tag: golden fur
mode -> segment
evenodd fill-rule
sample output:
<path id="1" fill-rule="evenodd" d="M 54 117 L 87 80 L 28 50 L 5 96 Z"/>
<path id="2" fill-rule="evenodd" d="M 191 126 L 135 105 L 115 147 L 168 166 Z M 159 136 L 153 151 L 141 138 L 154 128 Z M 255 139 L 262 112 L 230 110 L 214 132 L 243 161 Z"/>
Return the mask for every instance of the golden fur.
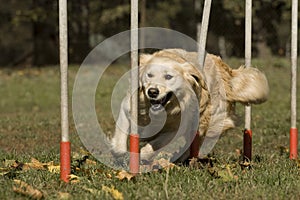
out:
<path id="1" fill-rule="evenodd" d="M 152 54 L 142 54 L 140 57 L 140 66 L 139 107 L 139 125 L 147 128 L 141 128 L 141 135 L 144 135 L 148 143 L 141 149 L 141 155 L 142 159 L 150 159 L 155 155 L 155 151 L 160 149 L 169 144 L 177 133 L 178 129 L 182 127 L 181 131 L 192 134 L 196 131 L 191 127 L 197 127 L 201 137 L 214 137 L 227 130 L 235 126 L 236 117 L 234 113 L 235 102 L 239 102 L 245 104 L 266 102 L 269 90 L 267 79 L 264 74 L 255 68 L 242 66 L 237 69 L 233 69 L 223 62 L 220 57 L 210 54 L 206 55 L 204 67 L 201 71 L 197 59 L 197 53 L 193 52 L 188 52 L 181 49 L 165 49 Z M 123 100 L 115 133 L 111 141 L 113 152 L 117 155 L 121 155 L 127 151 L 127 139 L 129 127 L 129 107 L 130 95 Z M 186 159 L 189 153 L 188 147 L 186 153 L 181 156 L 180 160 Z M 158 102 L 163 102 L 164 109 L 165 113 L 161 111 L 161 106 Z M 157 94 L 152 94 L 151 92 L 155 87 Z M 180 116 L 184 115 L 184 121 Z M 186 141 L 185 145 L 191 144 Z M 160 121 L 165 121 L 162 125 Z"/>

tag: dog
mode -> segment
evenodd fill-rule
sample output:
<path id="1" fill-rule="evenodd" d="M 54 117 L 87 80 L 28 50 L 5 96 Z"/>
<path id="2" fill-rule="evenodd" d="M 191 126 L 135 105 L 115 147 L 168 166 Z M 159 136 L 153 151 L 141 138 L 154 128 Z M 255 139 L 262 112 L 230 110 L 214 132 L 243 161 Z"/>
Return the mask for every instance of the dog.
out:
<path id="1" fill-rule="evenodd" d="M 139 134 L 141 139 L 145 144 L 140 151 L 140 156 L 142 160 L 151 160 L 162 152 L 167 152 L 172 162 L 179 161 L 181 162 L 189 158 L 191 144 L 196 133 L 199 134 L 201 141 L 198 148 L 202 146 L 204 138 L 218 138 L 219 135 L 227 130 L 236 126 L 235 103 L 238 102 L 244 104 L 258 104 L 266 101 L 269 91 L 268 82 L 265 75 L 256 68 L 242 66 L 237 69 L 233 69 L 223 62 L 221 58 L 211 54 L 207 54 L 203 68 L 200 67 L 196 52 L 190 52 L 180 49 L 165 49 L 151 54 L 141 54 L 139 64 L 138 113 Z M 127 142 L 130 126 L 130 94 L 128 93 L 121 103 L 121 107 L 116 124 L 115 132 L 110 141 L 113 154 L 118 157 L 124 155 L 127 151 Z M 200 157 L 207 153 L 208 150 L 204 150 L 197 155 Z"/>

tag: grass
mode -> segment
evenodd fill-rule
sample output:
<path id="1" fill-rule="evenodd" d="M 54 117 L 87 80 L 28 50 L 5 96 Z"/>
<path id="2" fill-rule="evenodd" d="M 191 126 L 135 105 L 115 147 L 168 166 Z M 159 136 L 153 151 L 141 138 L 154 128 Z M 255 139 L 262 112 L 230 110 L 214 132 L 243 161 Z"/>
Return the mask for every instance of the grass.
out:
<path id="1" fill-rule="evenodd" d="M 14 179 L 22 180 L 42 192 L 46 199 L 114 199 L 113 192 L 121 192 L 125 199 L 266 199 L 298 199 L 300 195 L 299 162 L 289 160 L 288 155 L 290 113 L 289 108 L 290 74 L 288 61 L 280 58 L 275 58 L 271 60 L 253 60 L 253 65 L 264 71 L 268 78 L 271 90 L 268 102 L 252 107 L 253 152 L 252 169 L 244 169 L 240 164 L 243 125 L 228 132 L 220 139 L 211 154 L 213 158 L 213 167 L 203 166 L 199 168 L 184 166 L 180 166 L 170 169 L 140 175 L 129 181 L 117 179 L 117 172 L 105 166 L 99 162 L 95 164 L 87 164 L 83 158 L 86 154 L 76 131 L 72 118 L 72 114 L 70 110 L 70 129 L 72 145 L 72 158 L 73 174 L 80 177 L 68 185 L 59 180 L 59 174 L 37 169 L 22 170 L 9 167 L 7 163 L 12 160 L 16 160 L 20 163 L 28 163 L 33 157 L 44 163 L 53 161 L 55 166 L 59 164 L 60 121 L 59 84 L 59 70 L 57 66 L 40 69 L 24 69 L 20 70 L 2 69 L 0 73 L 0 161 L 0 185 L 0 199 L 28 199 L 28 196 L 21 195 L 13 191 Z M 123 66 L 112 66 L 105 74 L 96 94 L 96 106 L 99 122 L 106 132 L 112 132 L 114 124 L 110 110 L 110 88 L 127 69 Z M 72 66 L 70 70 L 70 95 L 78 67 Z M 232 59 L 227 62 L 234 66 L 238 66 L 243 62 L 238 59 Z M 243 106 L 238 106 L 239 113 L 243 122 Z M 98 161 L 90 155 L 89 160 Z M 105 187 L 110 188 L 110 192 L 106 191 Z"/>

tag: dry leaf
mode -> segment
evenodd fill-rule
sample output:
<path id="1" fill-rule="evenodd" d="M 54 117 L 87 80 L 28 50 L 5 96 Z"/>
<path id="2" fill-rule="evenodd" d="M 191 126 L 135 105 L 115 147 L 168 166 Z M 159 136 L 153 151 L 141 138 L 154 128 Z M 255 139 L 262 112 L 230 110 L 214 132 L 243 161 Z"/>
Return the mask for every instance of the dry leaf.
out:
<path id="1" fill-rule="evenodd" d="M 239 163 L 242 169 L 251 169 L 251 162 L 245 161 Z"/>
<path id="2" fill-rule="evenodd" d="M 237 156 L 241 156 L 242 154 L 242 150 L 240 149 L 235 149 L 235 152 Z"/>
<path id="3" fill-rule="evenodd" d="M 116 200 L 122 200 L 124 199 L 123 194 L 114 188 L 114 186 L 110 187 L 112 188 L 102 185 L 102 191 L 104 191 L 108 193 Z"/>
<path id="4" fill-rule="evenodd" d="M 167 168 L 171 168 L 171 170 L 174 166 L 175 168 L 175 164 L 170 162 L 170 161 L 163 158 L 160 159 L 156 161 L 158 165 L 159 165 L 163 168 L 166 169 Z"/>
<path id="5" fill-rule="evenodd" d="M 69 177 L 69 180 L 80 179 L 79 177 L 73 174 L 71 174 L 67 177 Z"/>
<path id="6" fill-rule="evenodd" d="M 23 168 L 23 170 L 34 169 L 45 169 L 45 168 L 47 164 L 42 163 L 36 159 L 35 158 L 31 158 L 31 163 L 24 163 L 22 170 Z"/>
<path id="7" fill-rule="evenodd" d="M 125 178 L 129 181 L 135 176 L 131 174 L 124 170 L 123 170 L 119 172 L 116 177 L 120 180 L 124 180 Z"/>
<path id="8" fill-rule="evenodd" d="M 60 165 L 54 166 L 56 165 L 51 165 L 47 166 L 48 171 L 52 173 L 60 173 Z"/>
<path id="9" fill-rule="evenodd" d="M 201 167 L 201 164 L 199 164 L 198 159 L 198 158 L 193 157 L 195 158 L 191 158 L 189 162 L 189 166 L 192 168 L 196 168 L 197 169 Z"/>
<path id="10" fill-rule="evenodd" d="M 15 168 L 19 165 L 17 161 L 15 160 L 6 160 L 5 158 L 4 163 L 4 167 L 14 167 Z"/>
<path id="11" fill-rule="evenodd" d="M 24 195 L 33 199 L 42 199 L 43 197 L 43 196 L 42 192 L 36 189 L 35 189 L 30 185 L 25 182 L 24 182 L 20 180 L 14 180 L 14 182 L 16 185 L 17 186 L 13 186 L 13 191 L 20 194 Z"/>
<path id="12" fill-rule="evenodd" d="M 71 173 L 68 177 L 71 183 L 74 183 L 72 184 L 80 182 L 81 180 L 80 181 L 81 178 L 75 175 L 72 174 Z"/>
<path id="13" fill-rule="evenodd" d="M 111 179 L 112 179 L 112 175 L 109 173 L 104 174 L 106 175 L 106 178 Z"/>
<path id="14" fill-rule="evenodd" d="M 98 190 L 86 187 L 83 187 L 81 188 L 91 193 L 96 195 L 100 194 L 100 191 Z"/>
<path id="15" fill-rule="evenodd" d="M 85 161 L 87 165 L 96 165 L 97 163 L 97 162 L 89 159 L 85 159 L 87 160 Z"/>
<path id="16" fill-rule="evenodd" d="M 57 193 L 59 194 L 59 199 L 65 200 L 66 199 L 71 199 L 72 197 L 70 193 L 62 192 Z"/>

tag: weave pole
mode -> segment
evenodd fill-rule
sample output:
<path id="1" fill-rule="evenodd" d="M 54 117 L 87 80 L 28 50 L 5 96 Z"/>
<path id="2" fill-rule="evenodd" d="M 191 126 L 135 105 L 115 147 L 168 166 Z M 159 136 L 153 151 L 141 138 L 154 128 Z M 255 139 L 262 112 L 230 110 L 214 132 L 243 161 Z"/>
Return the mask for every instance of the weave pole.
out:
<path id="1" fill-rule="evenodd" d="M 131 0 L 131 39 L 131 94 L 131 121 L 130 128 L 131 126 L 130 135 L 130 154 L 129 167 L 131 174 L 135 174 L 139 173 L 139 146 L 138 123 L 138 91 L 137 93 L 139 83 L 139 79 L 138 58 L 138 0 Z"/>
<path id="2" fill-rule="evenodd" d="M 198 38 L 198 61 L 200 65 L 201 69 L 203 69 L 205 60 L 205 52 L 207 36 L 209 21 L 211 6 L 212 0 L 205 0 L 204 6 L 203 8 L 203 12 L 201 24 L 200 33 L 197 34 Z M 190 147 L 190 158 L 197 158 L 199 155 L 199 147 L 201 142 L 200 139 L 200 135 L 199 131 L 197 131 L 194 137 Z M 198 26 L 197 27 L 197 31 L 199 31 Z"/>
<path id="3" fill-rule="evenodd" d="M 246 0 L 245 11 L 245 66 L 250 68 L 251 64 L 251 46 L 252 26 L 252 0 Z M 246 104 L 245 109 L 245 125 L 243 143 L 243 154 L 244 160 L 251 160 L 252 158 L 252 140 L 251 119 L 251 106 Z"/>
<path id="4" fill-rule="evenodd" d="M 61 180 L 65 182 L 69 182 L 69 177 L 71 170 L 70 165 L 71 159 L 70 155 L 71 151 L 69 139 L 69 133 L 68 110 L 68 51 L 67 32 L 68 34 L 67 25 L 67 0 L 59 0 L 59 39 L 60 61 L 61 83 L 61 131 L 60 154 L 60 176 Z"/>
<path id="5" fill-rule="evenodd" d="M 200 34 L 198 34 L 198 43 L 199 41 L 198 50 L 198 60 L 201 68 L 203 68 L 205 59 L 205 52 L 207 36 L 209 21 L 211 6 L 212 0 L 205 0 L 204 6 L 203 8 L 203 12 L 201 24 Z"/>
<path id="6" fill-rule="evenodd" d="M 290 139 L 290 159 L 297 159 L 298 155 L 298 132 L 296 124 L 297 116 L 296 109 L 297 101 L 296 103 L 297 97 L 296 87 L 297 79 L 297 53 L 298 23 L 298 0 L 292 0 L 292 9 L 291 36 L 291 118 Z"/>

